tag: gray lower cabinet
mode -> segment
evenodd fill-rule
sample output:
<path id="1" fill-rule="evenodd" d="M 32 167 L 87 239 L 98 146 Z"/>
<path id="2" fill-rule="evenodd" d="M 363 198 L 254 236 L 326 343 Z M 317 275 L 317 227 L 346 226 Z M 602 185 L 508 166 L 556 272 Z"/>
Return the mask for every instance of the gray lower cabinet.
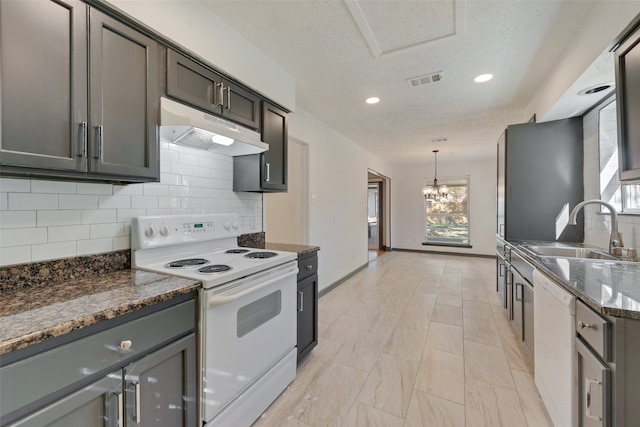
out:
<path id="1" fill-rule="evenodd" d="M 0 1 L 0 173 L 4 175 L 104 180 L 129 182 L 152 181 L 159 179 L 159 157 L 157 137 L 158 115 L 157 111 L 159 46 L 155 41 L 130 27 L 77 0 L 36 0 L 32 1 Z"/>
<path id="2" fill-rule="evenodd" d="M 576 405 L 578 409 L 577 418 L 577 425 L 583 427 L 605 427 L 610 426 L 611 397 L 610 394 L 610 378 L 611 370 L 603 363 L 598 358 L 581 340 L 577 337 L 575 342 L 576 354 L 577 387 L 576 396 L 577 400 Z"/>
<path id="3" fill-rule="evenodd" d="M 304 255 L 298 259 L 298 264 L 299 272 L 297 278 L 298 303 L 297 312 L 297 360 L 299 364 L 311 351 L 318 344 L 318 286 L 317 263 L 317 252 Z"/>
<path id="4" fill-rule="evenodd" d="M 197 405 L 196 312 L 194 299 L 157 310 L 109 328 L 87 336 L 60 346 L 52 342 L 52 349 L 6 364 L 0 363 L 0 398 L 0 425 L 21 427 L 60 426 L 112 427 L 155 426 L 190 427 L 197 425 L 198 411 Z"/>
<path id="5" fill-rule="evenodd" d="M 173 98 L 192 105 L 197 108 L 228 119 L 256 130 L 260 129 L 260 98 L 241 86 L 225 78 L 210 68 L 200 64 L 168 48 L 167 55 L 167 95 Z"/>

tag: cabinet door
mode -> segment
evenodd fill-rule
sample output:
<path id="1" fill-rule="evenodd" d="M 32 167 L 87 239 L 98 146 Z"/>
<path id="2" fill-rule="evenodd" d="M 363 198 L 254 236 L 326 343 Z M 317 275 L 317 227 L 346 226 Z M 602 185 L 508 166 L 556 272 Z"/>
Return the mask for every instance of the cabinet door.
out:
<path id="1" fill-rule="evenodd" d="M 36 1 L 0 1 L 0 165 L 5 166 L 16 166 L 20 168 L 42 168 L 62 170 L 86 170 L 85 148 L 87 116 L 87 81 L 86 6 L 79 1 L 73 0 L 50 1 L 40 0 Z"/>
<path id="2" fill-rule="evenodd" d="M 602 363 L 580 339 L 576 337 L 576 353 L 577 361 L 576 365 L 577 379 L 577 395 L 575 400 L 577 405 L 577 425 L 583 427 L 605 427 L 610 425 L 611 402 L 610 395 L 610 379 L 611 371 L 606 365 Z"/>
<path id="3" fill-rule="evenodd" d="M 523 299 L 525 283 L 523 278 L 514 270 L 512 271 L 513 289 L 513 295 L 512 322 L 514 326 L 520 337 L 522 337 L 523 327 Z"/>
<path id="4" fill-rule="evenodd" d="M 222 114 L 224 117 L 256 130 L 260 129 L 260 99 L 255 95 L 240 86 L 225 80 L 224 87 Z"/>
<path id="5" fill-rule="evenodd" d="M 205 111 L 220 115 L 222 101 L 216 99 L 224 94 L 218 93 L 222 83 L 222 79 L 219 75 L 197 63 L 168 48 L 167 53 L 167 95 L 171 97 L 184 102 Z"/>
<path id="6" fill-rule="evenodd" d="M 68 427 L 73 426 L 96 427 L 115 427 L 120 425 L 119 420 L 123 413 L 122 371 L 118 370 L 106 377 L 68 396 L 63 398 L 25 418 L 11 425 L 11 427 Z"/>
<path id="7" fill-rule="evenodd" d="M 497 217 L 496 232 L 499 237 L 505 237 L 505 211 L 506 205 L 505 201 L 506 181 L 506 145 L 507 131 L 506 129 L 498 141 L 497 150 Z"/>
<path id="8" fill-rule="evenodd" d="M 523 340 L 532 357 L 534 354 L 534 308 L 533 304 L 534 296 L 534 288 L 527 283 L 524 284 L 523 291 Z"/>
<path id="9" fill-rule="evenodd" d="M 262 178 L 262 189 L 270 191 L 281 191 L 286 192 L 287 188 L 287 170 L 288 122 L 287 113 L 280 109 L 266 102 L 263 102 L 262 111 L 262 140 L 269 145 L 269 150 L 262 154 L 261 174 Z"/>
<path id="10" fill-rule="evenodd" d="M 91 78 L 90 97 L 91 101 L 90 160 L 91 172 L 126 177 L 137 177 L 136 181 L 150 181 L 159 179 L 158 112 L 158 46 L 156 42 L 131 28 L 91 8 L 90 13 L 90 70 Z"/>
<path id="11" fill-rule="evenodd" d="M 298 282 L 297 289 L 298 293 L 297 332 L 297 349 L 298 353 L 297 360 L 299 363 L 317 344 L 318 339 L 317 310 L 317 299 L 318 277 L 319 276 L 315 275 Z"/>
<path id="12" fill-rule="evenodd" d="M 638 118 L 640 114 L 640 29 L 636 29 L 617 49 L 615 53 L 616 63 L 616 95 L 618 123 L 619 181 L 636 181 L 640 179 L 640 122 Z"/>
<path id="13" fill-rule="evenodd" d="M 153 426 L 190 427 L 197 425 L 197 393 L 196 346 L 194 333 L 157 351 L 125 368 L 125 384 L 126 426 Z"/>

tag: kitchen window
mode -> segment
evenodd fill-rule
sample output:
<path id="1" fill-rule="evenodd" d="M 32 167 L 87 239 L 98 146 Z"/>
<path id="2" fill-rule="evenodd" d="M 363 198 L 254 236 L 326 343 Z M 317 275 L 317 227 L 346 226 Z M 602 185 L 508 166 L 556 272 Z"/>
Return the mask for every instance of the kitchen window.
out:
<path id="1" fill-rule="evenodd" d="M 470 247 L 469 208 L 469 176 L 460 178 L 446 180 L 442 180 L 441 183 L 447 185 L 449 192 L 448 200 L 431 200 L 425 198 L 424 205 L 425 220 L 424 235 L 424 245 L 459 246 Z"/>
<path id="2" fill-rule="evenodd" d="M 600 189 L 601 199 L 608 202 L 614 206 L 618 212 L 629 214 L 640 214 L 640 184 L 621 184 L 618 178 L 618 148 L 616 110 L 616 105 L 615 98 L 610 98 L 605 106 L 599 110 L 599 153 Z"/>

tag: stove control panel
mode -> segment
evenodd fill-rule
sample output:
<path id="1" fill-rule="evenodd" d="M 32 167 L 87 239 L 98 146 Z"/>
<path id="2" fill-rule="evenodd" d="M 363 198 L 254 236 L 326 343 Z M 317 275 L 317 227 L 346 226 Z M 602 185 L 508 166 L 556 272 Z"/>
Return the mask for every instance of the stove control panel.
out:
<path id="1" fill-rule="evenodd" d="M 238 237 L 241 233 L 238 214 L 194 214 L 187 215 L 148 216 L 133 218 L 131 227 L 132 243 L 132 250 L 168 246 L 185 243 L 189 243 Z"/>

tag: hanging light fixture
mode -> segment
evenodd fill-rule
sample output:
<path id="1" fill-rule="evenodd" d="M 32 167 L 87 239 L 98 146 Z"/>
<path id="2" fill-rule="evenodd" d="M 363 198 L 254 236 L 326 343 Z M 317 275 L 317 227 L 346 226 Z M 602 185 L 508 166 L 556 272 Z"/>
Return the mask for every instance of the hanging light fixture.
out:
<path id="1" fill-rule="evenodd" d="M 433 150 L 434 155 L 435 159 L 435 171 L 433 183 L 432 185 L 425 185 L 422 190 L 425 200 L 438 201 L 448 201 L 449 195 L 449 191 L 447 185 L 438 185 L 437 174 L 437 154 L 440 150 Z"/>

